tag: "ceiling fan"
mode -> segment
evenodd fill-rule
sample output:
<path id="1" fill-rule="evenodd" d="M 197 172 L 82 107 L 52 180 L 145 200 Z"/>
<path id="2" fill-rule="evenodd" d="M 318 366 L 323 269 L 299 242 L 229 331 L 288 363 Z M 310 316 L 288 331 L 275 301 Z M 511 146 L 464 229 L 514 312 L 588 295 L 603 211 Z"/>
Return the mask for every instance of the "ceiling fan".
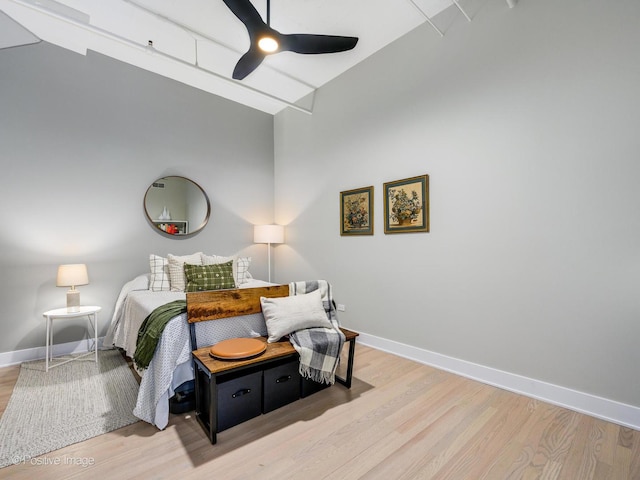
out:
<path id="1" fill-rule="evenodd" d="M 353 49 L 358 41 L 358 37 L 309 34 L 283 34 L 270 27 L 270 0 L 267 0 L 267 18 L 265 22 L 252 4 L 250 0 L 223 0 L 227 6 L 246 26 L 250 39 L 250 48 L 240 59 L 234 69 L 232 77 L 237 80 L 242 80 L 259 66 L 267 55 L 284 51 L 306 54 L 336 53 Z"/>

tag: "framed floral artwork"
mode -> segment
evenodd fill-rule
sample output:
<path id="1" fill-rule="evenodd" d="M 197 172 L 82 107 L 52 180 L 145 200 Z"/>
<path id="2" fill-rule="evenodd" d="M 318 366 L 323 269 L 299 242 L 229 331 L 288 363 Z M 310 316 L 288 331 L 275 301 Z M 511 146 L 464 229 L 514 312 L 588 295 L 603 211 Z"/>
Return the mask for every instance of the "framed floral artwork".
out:
<path id="1" fill-rule="evenodd" d="M 427 174 L 415 177 L 384 183 L 384 234 L 419 232 L 429 232 L 429 178 Z"/>
<path id="2" fill-rule="evenodd" d="M 359 235 L 373 235 L 374 230 L 373 203 L 373 186 L 340 192 L 340 233 L 342 236 Z"/>

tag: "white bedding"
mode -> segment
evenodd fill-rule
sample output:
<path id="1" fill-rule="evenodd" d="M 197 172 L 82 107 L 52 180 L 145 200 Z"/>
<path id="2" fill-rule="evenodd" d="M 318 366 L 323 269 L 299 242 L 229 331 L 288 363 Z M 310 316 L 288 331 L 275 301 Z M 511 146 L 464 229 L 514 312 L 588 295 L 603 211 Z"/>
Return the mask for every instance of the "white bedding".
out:
<path id="1" fill-rule="evenodd" d="M 168 399 L 174 394 L 174 389 L 183 383 L 194 378 L 192 366 L 189 328 L 185 313 L 175 317 L 167 323 L 149 367 L 141 373 L 142 377 L 136 406 L 133 412 L 137 417 L 162 429 L 168 425 L 169 405 Z M 157 307 L 172 301 L 185 298 L 185 292 L 155 292 L 148 290 L 148 275 L 141 275 L 123 286 L 117 301 L 111 323 L 104 340 L 104 345 L 111 345 L 124 349 L 129 358 L 134 356 L 138 330 L 146 317 Z M 267 334 L 263 314 L 257 314 L 196 324 L 196 334 L 199 344 L 195 348 L 214 344 L 224 339 L 236 337 L 263 336 Z M 248 288 L 268 286 L 273 284 L 258 280 L 252 279 L 248 283 L 242 284 L 239 288 Z"/>

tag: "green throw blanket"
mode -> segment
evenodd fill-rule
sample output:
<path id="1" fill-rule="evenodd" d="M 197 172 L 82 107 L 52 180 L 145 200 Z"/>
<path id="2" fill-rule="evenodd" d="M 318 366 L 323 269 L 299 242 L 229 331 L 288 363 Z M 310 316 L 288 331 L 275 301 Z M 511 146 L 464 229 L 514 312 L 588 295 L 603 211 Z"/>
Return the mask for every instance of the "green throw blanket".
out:
<path id="1" fill-rule="evenodd" d="M 153 357 L 158 342 L 167 323 L 174 317 L 182 313 L 186 312 L 186 300 L 177 300 L 156 308 L 146 317 L 139 330 L 137 339 L 136 348 L 133 359 L 137 367 L 141 369 L 146 369 L 149 365 Z"/>

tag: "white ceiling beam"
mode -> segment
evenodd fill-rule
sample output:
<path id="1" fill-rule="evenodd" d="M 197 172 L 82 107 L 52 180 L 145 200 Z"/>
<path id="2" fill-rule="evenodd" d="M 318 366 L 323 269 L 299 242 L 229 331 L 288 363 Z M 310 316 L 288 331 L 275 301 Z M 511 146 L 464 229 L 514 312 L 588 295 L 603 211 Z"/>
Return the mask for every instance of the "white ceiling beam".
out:
<path id="1" fill-rule="evenodd" d="M 409 2 L 425 19 L 434 30 L 442 37 L 444 36 L 443 32 L 434 24 L 428 16 L 414 1 L 415 0 L 409 0 Z"/>
<path id="2" fill-rule="evenodd" d="M 188 34 L 193 37 L 199 37 L 201 40 L 210 42 L 227 49 L 241 56 L 245 53 L 237 50 L 229 45 L 202 32 L 194 29 L 170 18 L 158 12 L 140 4 L 132 0 L 122 0 L 123 2 L 132 6 L 147 14 L 155 17 L 162 21 L 179 28 Z M 308 83 L 285 72 L 283 72 L 268 65 L 263 65 L 263 68 L 270 68 L 274 70 L 279 74 L 287 77 L 293 81 L 299 83 L 305 87 L 313 91 L 317 90 L 317 87 Z M 197 63 L 197 56 L 196 58 L 196 65 Z"/>
<path id="3" fill-rule="evenodd" d="M 149 45 L 143 45 L 126 38 L 80 20 L 59 12 L 54 12 L 37 3 L 32 3 L 27 0 L 0 0 L 0 6 L 6 2 L 28 10 L 33 14 L 45 16 L 40 18 L 47 18 L 55 22 L 61 22 L 78 31 L 106 40 L 112 45 L 118 44 L 145 53 L 146 62 L 142 62 L 147 66 L 137 65 L 145 69 L 159 73 L 150 63 L 149 57 L 161 58 L 177 67 L 179 73 L 177 78 L 161 67 L 157 67 L 163 71 L 163 75 L 208 91 L 214 93 L 211 89 L 198 86 L 204 84 L 202 78 L 208 78 L 226 86 L 225 90 L 231 94 L 230 99 L 234 97 L 232 90 L 239 89 L 260 97 L 268 103 L 276 103 L 282 107 L 288 107 L 307 114 L 313 114 L 311 111 L 287 100 L 257 89 L 210 70 L 203 68 L 196 63 L 195 64 L 152 48 L 153 55 L 149 55 Z M 76 44 L 73 50 L 86 55 L 86 44 L 88 36 L 75 41 L 82 43 L 82 48 Z M 189 82 L 184 75 L 189 71 L 200 76 L 200 80 Z M 126 62 L 127 61 L 114 54 L 106 53 L 105 54 Z M 271 108 L 265 105 L 266 109 L 255 107 L 267 112 Z M 48 40 L 45 35 L 40 35 L 44 40 Z M 243 104 L 241 99 L 233 99 Z M 194 43 L 197 43 L 197 39 L 193 38 Z M 54 32 L 59 29 L 53 28 Z M 95 50 L 101 53 L 100 49 Z M 51 31 L 51 26 L 47 27 Z"/>
<path id="4" fill-rule="evenodd" d="M 455 5 L 465 17 L 469 22 L 471 22 L 471 18 L 470 17 L 464 10 L 459 3 L 458 0 L 452 0 Z"/>
<path id="5" fill-rule="evenodd" d="M 41 39 L 10 17 L 1 11 L 0 12 L 0 49 L 29 45 L 37 43 L 41 41 Z"/>

